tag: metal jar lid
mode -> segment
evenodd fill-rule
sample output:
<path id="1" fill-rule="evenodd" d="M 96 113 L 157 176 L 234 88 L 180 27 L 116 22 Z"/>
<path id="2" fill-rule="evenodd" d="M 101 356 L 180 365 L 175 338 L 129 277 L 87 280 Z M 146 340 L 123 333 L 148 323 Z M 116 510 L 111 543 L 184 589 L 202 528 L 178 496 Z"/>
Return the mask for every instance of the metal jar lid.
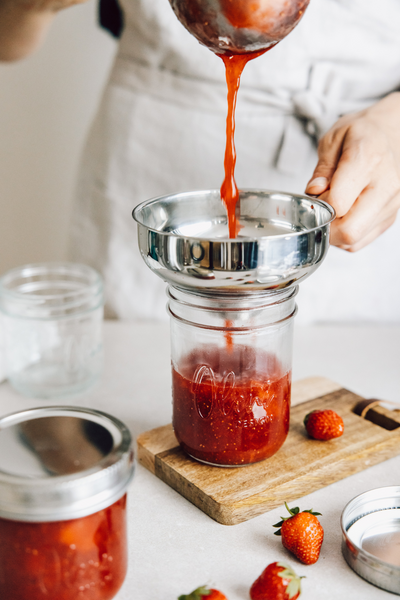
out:
<path id="1" fill-rule="evenodd" d="M 390 592 L 400 595 L 400 486 L 391 486 L 371 490 L 356 497 L 347 504 L 342 513 L 341 522 L 343 537 L 342 549 L 344 557 L 351 568 L 364 579 L 377 586 Z"/>
<path id="2" fill-rule="evenodd" d="M 117 419 L 103 412 L 76 407 L 62 406 L 58 407 L 43 407 L 11 414 L 0 419 L 0 517 L 17 521 L 43 522 L 65 520 L 83 517 L 108 507 L 122 497 L 133 475 L 133 455 L 131 434 L 125 425 Z"/>

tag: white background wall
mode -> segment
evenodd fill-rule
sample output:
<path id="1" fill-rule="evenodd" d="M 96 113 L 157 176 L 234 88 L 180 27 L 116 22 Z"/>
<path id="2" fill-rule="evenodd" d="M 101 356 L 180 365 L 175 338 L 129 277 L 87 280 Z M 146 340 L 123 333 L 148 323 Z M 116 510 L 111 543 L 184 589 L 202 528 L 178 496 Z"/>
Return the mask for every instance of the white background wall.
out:
<path id="1" fill-rule="evenodd" d="M 111 36 L 97 26 L 97 2 L 92 0 L 86 4 L 67 9 L 58 15 L 43 47 L 32 56 L 18 63 L 0 63 L 0 273 L 12 267 L 26 263 L 48 260 L 60 260 L 66 258 L 67 236 L 76 171 L 82 145 L 114 56 L 116 46 Z"/>

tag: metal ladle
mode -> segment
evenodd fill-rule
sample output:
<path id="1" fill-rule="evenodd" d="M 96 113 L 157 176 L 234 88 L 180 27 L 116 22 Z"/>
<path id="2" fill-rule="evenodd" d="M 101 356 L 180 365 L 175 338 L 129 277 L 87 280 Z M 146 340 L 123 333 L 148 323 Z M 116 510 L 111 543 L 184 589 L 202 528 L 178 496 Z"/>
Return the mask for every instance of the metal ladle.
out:
<path id="1" fill-rule="evenodd" d="M 199 42 L 218 54 L 239 54 L 255 52 L 268 49 L 280 41 L 291 32 L 301 19 L 309 3 L 309 0 L 169 0 L 172 7 L 177 17 L 185 27 Z"/>

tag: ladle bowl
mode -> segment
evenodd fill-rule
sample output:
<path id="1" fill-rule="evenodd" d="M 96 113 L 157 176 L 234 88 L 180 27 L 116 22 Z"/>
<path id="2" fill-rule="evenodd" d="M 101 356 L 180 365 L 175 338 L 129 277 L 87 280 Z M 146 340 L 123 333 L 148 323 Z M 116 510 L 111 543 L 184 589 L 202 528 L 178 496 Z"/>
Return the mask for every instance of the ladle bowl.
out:
<path id="1" fill-rule="evenodd" d="M 226 211 L 221 202 L 219 190 L 205 190 L 163 196 L 143 202 L 134 209 L 133 216 L 138 225 L 139 248 L 145 262 L 152 271 L 172 285 L 187 289 L 207 289 L 229 293 L 281 289 L 298 283 L 316 270 L 325 257 L 329 246 L 329 226 L 335 215 L 334 209 L 324 201 L 303 195 L 261 190 L 242 190 L 237 208 L 237 216 L 241 228 L 237 238 L 229 238 Z"/>
<path id="2" fill-rule="evenodd" d="M 309 3 L 309 0 L 170 0 L 171 5 L 177 17 L 190 33 L 201 43 L 218 54 L 230 53 L 234 54 L 249 53 L 268 49 L 288 35 L 301 19 Z"/>

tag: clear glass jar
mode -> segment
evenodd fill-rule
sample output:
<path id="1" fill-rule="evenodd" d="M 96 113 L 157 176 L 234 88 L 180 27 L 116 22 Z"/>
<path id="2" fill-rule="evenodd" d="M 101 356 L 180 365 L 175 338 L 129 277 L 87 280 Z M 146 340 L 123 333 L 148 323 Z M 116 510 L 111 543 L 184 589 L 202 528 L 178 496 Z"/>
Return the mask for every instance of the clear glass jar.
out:
<path id="1" fill-rule="evenodd" d="M 71 407 L 48 407 L 17 413 L 0 419 L 0 598 L 6 600 L 112 600 L 122 585 L 127 571 L 127 488 L 133 474 L 133 455 L 130 432 L 121 422 L 104 413 Z"/>
<path id="2" fill-rule="evenodd" d="M 103 282 L 99 274 L 88 266 L 71 263 L 51 263 L 45 264 L 28 265 L 11 270 L 0 278 L 0 308 L 2 315 L 5 352 L 5 372 L 10 382 L 16 390 L 27 396 L 49 398 L 74 394 L 88 389 L 98 378 L 102 369 Z"/>
<path id="3" fill-rule="evenodd" d="M 223 466 L 247 465 L 270 457 L 281 447 L 288 433 L 290 405 L 293 319 L 296 312 L 295 298 L 297 287 L 282 290 L 245 294 L 220 294 L 207 291 L 190 292 L 170 286 L 168 291 L 171 322 L 172 391 L 173 399 L 173 427 L 181 447 L 192 457 L 208 464 Z"/>

